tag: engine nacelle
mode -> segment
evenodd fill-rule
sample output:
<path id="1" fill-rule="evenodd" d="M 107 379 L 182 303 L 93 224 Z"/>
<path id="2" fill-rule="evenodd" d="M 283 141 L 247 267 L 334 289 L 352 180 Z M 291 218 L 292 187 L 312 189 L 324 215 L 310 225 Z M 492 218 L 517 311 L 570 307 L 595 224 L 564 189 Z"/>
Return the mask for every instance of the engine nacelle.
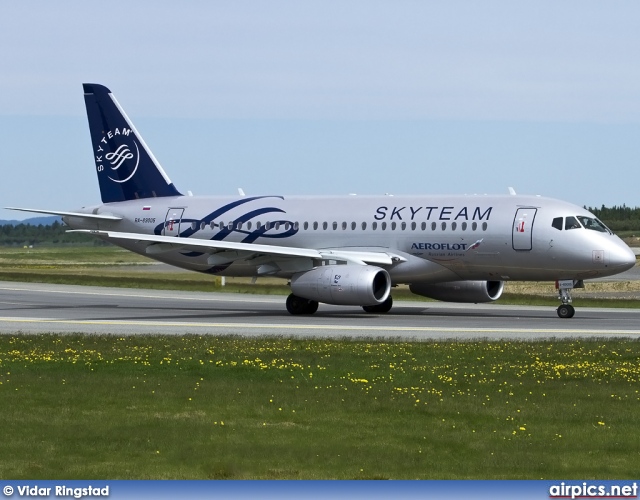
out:
<path id="1" fill-rule="evenodd" d="M 334 305 L 350 305 L 367 306 L 381 304 L 388 298 L 391 286 L 391 280 L 387 271 L 378 267 L 366 265 L 337 265 L 332 266 L 321 266 L 305 272 L 294 275 L 291 280 L 291 289 L 294 294 L 300 297 Z"/>
<path id="2" fill-rule="evenodd" d="M 450 302 L 471 303 L 478 303 L 495 301 L 501 296 L 504 286 L 504 282 L 500 281 L 457 281 L 435 284 L 414 284 L 410 285 L 410 291 L 415 294 L 442 301 Z"/>

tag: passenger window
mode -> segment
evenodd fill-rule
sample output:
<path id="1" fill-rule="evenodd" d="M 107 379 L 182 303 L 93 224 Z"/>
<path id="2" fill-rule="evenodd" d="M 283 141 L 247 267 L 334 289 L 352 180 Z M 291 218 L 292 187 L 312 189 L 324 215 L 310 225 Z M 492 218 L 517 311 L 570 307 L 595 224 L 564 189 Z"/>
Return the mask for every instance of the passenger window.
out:
<path id="1" fill-rule="evenodd" d="M 442 222 L 441 224 L 441 228 L 443 231 L 446 230 L 447 225 L 446 222 Z"/>
<path id="2" fill-rule="evenodd" d="M 401 224 L 401 228 L 403 231 L 406 230 L 406 222 L 402 222 Z"/>
<path id="3" fill-rule="evenodd" d="M 299 222 L 296 221 L 293 225 L 293 229 L 296 231 L 300 230 L 299 229 Z"/>
<path id="4" fill-rule="evenodd" d="M 456 222 L 452 222 L 451 227 L 452 230 L 456 230 L 457 226 L 457 223 Z"/>
<path id="5" fill-rule="evenodd" d="M 303 227 L 305 231 L 308 230 L 309 225 L 308 222 L 305 221 Z"/>
<path id="6" fill-rule="evenodd" d="M 387 224 L 386 222 L 382 222 L 381 224 L 381 228 L 382 230 L 386 230 Z"/>
<path id="7" fill-rule="evenodd" d="M 265 225 L 265 230 L 267 230 L 267 231 L 271 229 L 271 224 L 270 222 L 266 222 Z"/>
<path id="8" fill-rule="evenodd" d="M 465 231 L 466 231 L 467 227 L 467 222 L 463 222 L 461 225 L 462 230 Z"/>
<path id="9" fill-rule="evenodd" d="M 313 225 L 313 229 L 316 230 L 318 229 L 318 222 L 314 222 Z"/>
<path id="10" fill-rule="evenodd" d="M 417 223 L 413 222 L 411 224 L 411 230 L 414 231 L 416 230 L 416 224 Z"/>
<path id="11" fill-rule="evenodd" d="M 391 225 L 391 229 L 394 230 L 396 229 L 396 222 L 392 222 Z"/>
<path id="12" fill-rule="evenodd" d="M 252 226 L 252 222 L 250 221 L 248 222 L 247 223 L 247 230 L 251 230 Z"/>
<path id="13" fill-rule="evenodd" d="M 421 225 L 421 230 L 424 231 L 426 230 L 426 222 L 422 222 Z"/>
<path id="14" fill-rule="evenodd" d="M 323 230 L 327 230 L 328 227 L 328 223 L 327 222 L 323 222 Z"/>
<path id="15" fill-rule="evenodd" d="M 581 228 L 581 227 L 578 221 L 575 217 L 571 216 L 565 218 L 565 230 L 575 229 L 577 228 Z"/>
<path id="16" fill-rule="evenodd" d="M 477 224 L 478 223 L 474 222 L 472 224 L 472 230 L 475 231 L 477 230 Z"/>
<path id="17" fill-rule="evenodd" d="M 367 226 L 367 224 L 368 223 L 364 222 L 362 224 L 362 230 L 366 230 Z"/>
<path id="18" fill-rule="evenodd" d="M 216 225 L 214 221 L 211 221 L 210 224 L 211 229 L 214 229 L 215 225 Z"/>
<path id="19" fill-rule="evenodd" d="M 346 230 L 347 228 L 347 224 L 348 223 L 344 222 L 342 224 L 342 230 Z"/>
<path id="20" fill-rule="evenodd" d="M 337 222 L 333 222 L 333 225 L 332 223 L 333 230 L 336 230 L 338 226 L 338 223 Z"/>
<path id="21" fill-rule="evenodd" d="M 432 222 L 431 226 L 431 230 L 435 231 L 437 227 L 437 226 L 436 222 Z"/>
<path id="22" fill-rule="evenodd" d="M 372 225 L 372 229 L 375 230 L 377 229 L 377 222 L 373 222 Z"/>
<path id="23" fill-rule="evenodd" d="M 357 223 L 353 222 L 351 224 L 351 229 L 354 230 L 355 230 L 357 225 L 355 224 Z"/>
<path id="24" fill-rule="evenodd" d="M 485 231 L 487 230 L 488 224 L 485 222 L 483 222 L 482 226 L 482 230 Z"/>
<path id="25" fill-rule="evenodd" d="M 242 222 L 238 222 L 237 225 L 237 229 L 240 229 L 238 230 L 242 229 L 243 224 Z"/>
<path id="26" fill-rule="evenodd" d="M 228 225 L 228 230 L 233 230 L 234 224 L 234 222 L 229 222 Z"/>

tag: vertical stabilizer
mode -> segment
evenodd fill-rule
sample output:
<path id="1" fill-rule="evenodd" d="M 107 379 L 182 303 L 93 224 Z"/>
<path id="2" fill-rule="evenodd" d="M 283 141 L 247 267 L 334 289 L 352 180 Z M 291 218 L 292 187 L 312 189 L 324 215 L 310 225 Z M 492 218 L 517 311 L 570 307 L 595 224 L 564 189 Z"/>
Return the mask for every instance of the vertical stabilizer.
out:
<path id="1" fill-rule="evenodd" d="M 98 84 L 83 84 L 85 101 L 101 195 L 103 203 L 155 197 L 176 196 L 181 195 L 170 180 L 108 88 Z"/>

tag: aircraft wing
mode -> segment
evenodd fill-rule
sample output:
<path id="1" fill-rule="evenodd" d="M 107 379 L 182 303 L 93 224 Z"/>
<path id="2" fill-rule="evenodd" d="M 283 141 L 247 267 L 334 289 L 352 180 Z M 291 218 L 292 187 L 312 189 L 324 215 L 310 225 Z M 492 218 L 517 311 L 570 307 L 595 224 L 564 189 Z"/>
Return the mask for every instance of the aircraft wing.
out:
<path id="1" fill-rule="evenodd" d="M 244 243 L 179 237 L 97 230 L 71 230 L 67 232 L 84 233 L 103 238 L 126 240 L 138 242 L 148 242 L 147 254 L 154 254 L 186 248 L 195 251 L 209 252 L 213 255 L 218 252 L 229 251 L 239 252 L 236 259 L 247 259 L 259 255 L 270 255 L 287 258 L 304 257 L 315 259 L 343 260 L 356 264 L 390 265 L 395 262 L 407 260 L 400 256 L 380 250 L 319 249 L 313 249 L 248 243 Z"/>
<path id="2" fill-rule="evenodd" d="M 75 212 L 46 210 L 25 208 L 9 207 L 5 207 L 5 209 L 11 210 L 28 212 L 45 214 L 49 215 L 68 216 L 78 217 L 91 219 L 108 220 L 115 221 L 122 220 L 123 217 L 105 214 L 95 214 Z"/>

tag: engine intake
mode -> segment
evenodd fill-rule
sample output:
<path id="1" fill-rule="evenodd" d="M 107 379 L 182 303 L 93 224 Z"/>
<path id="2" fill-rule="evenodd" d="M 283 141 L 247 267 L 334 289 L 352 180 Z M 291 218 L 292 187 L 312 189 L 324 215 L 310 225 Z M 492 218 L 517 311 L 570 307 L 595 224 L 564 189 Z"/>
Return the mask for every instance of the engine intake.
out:
<path id="1" fill-rule="evenodd" d="M 336 305 L 347 305 L 370 306 L 383 303 L 389 296 L 391 285 L 391 280 L 387 271 L 378 267 L 366 265 L 339 265 L 335 266 L 321 266 L 305 272 L 294 275 L 291 280 L 291 289 L 293 294 L 311 300 Z"/>
<path id="2" fill-rule="evenodd" d="M 471 303 L 478 303 L 495 301 L 501 296 L 504 286 L 504 282 L 500 281 L 458 281 L 435 284 L 414 284 L 410 285 L 410 291 L 415 294 L 442 301 L 450 302 Z"/>

